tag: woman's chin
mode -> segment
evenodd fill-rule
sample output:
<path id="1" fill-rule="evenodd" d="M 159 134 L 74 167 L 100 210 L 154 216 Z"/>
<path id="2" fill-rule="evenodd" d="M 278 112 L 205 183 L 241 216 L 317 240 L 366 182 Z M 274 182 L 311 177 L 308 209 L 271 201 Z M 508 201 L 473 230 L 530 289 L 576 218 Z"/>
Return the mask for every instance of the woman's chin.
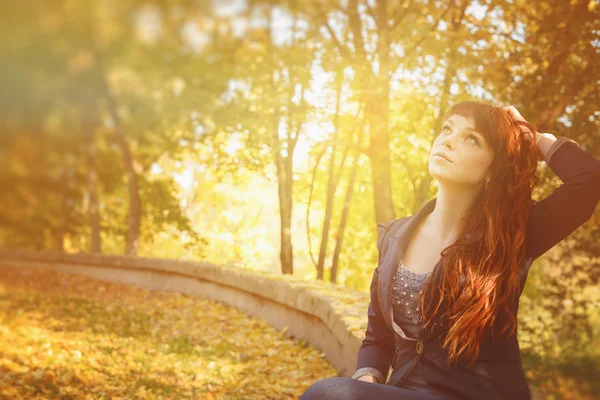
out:
<path id="1" fill-rule="evenodd" d="M 434 165 L 435 166 L 430 166 L 429 170 L 429 174 L 436 180 L 439 182 L 444 181 L 450 181 L 452 175 L 447 169 Z"/>

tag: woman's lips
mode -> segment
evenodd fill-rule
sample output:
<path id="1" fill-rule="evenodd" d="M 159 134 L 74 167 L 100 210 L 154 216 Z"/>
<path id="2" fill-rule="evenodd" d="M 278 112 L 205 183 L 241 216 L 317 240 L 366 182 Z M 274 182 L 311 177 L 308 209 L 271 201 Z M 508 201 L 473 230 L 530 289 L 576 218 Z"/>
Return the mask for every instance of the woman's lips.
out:
<path id="1" fill-rule="evenodd" d="M 434 157 L 435 158 L 447 161 L 447 162 L 451 163 L 451 161 L 447 158 L 441 154 L 435 154 Z"/>

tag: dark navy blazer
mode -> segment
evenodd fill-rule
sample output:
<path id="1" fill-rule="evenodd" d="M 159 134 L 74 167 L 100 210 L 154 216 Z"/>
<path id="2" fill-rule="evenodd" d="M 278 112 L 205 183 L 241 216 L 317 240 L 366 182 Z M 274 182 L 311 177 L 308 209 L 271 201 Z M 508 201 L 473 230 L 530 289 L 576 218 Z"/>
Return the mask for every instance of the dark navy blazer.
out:
<path id="1" fill-rule="evenodd" d="M 476 363 L 471 368 L 448 366 L 447 353 L 442 347 L 444 328 L 440 326 L 428 331 L 422 330 L 420 337 L 406 339 L 404 333 L 394 320 L 391 292 L 392 280 L 411 234 L 420 221 L 435 208 L 436 197 L 425 204 L 416 214 L 377 225 L 379 232 L 377 243 L 379 254 L 379 263 L 373 274 L 370 289 L 371 299 L 368 309 L 368 326 L 358 354 L 357 371 L 353 378 L 369 373 L 381 380 L 387 377 L 391 366 L 393 380 L 387 381 L 388 385 L 402 386 L 402 381 L 419 362 L 430 392 L 444 396 L 448 399 L 494 399 L 529 400 L 531 396 L 522 368 L 516 332 L 508 337 L 498 333 L 506 321 L 506 315 L 499 314 L 494 324 L 484 335 Z M 519 294 L 508 304 L 511 311 L 517 316 L 520 295 L 523 289 L 529 269 L 533 261 L 590 219 L 600 199 L 600 162 L 582 149 L 573 141 L 560 137 L 548 151 L 547 164 L 563 182 L 553 193 L 539 202 L 533 201 L 528 223 L 525 242 L 526 256 L 521 266 Z M 443 264 L 441 259 L 436 265 L 432 277 Z"/>

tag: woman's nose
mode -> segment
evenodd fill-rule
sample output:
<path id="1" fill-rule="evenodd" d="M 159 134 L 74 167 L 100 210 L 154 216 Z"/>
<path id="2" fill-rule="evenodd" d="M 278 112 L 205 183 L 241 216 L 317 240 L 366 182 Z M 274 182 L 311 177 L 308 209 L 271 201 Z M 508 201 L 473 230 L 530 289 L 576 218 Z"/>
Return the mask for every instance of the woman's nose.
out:
<path id="1" fill-rule="evenodd" d="M 441 143 L 442 145 L 442 147 L 452 148 L 453 146 L 453 141 L 455 140 L 455 136 L 457 136 L 453 133 L 443 138 Z"/>

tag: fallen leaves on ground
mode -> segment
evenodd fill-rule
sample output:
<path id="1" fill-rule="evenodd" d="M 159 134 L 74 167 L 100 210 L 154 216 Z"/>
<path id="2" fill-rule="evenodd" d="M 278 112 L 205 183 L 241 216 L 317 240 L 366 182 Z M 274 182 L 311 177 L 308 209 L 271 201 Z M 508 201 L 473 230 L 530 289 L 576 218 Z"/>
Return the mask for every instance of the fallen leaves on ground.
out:
<path id="1" fill-rule="evenodd" d="M 261 319 L 249 316 L 224 303 L 174 292 L 157 291 L 104 281 L 48 269 L 0 267 L 0 397 L 22 399 L 131 399 L 297 399 L 309 385 L 322 378 L 337 376 L 336 371 L 325 358 L 322 352 L 310 347 L 302 340 L 293 340 Z"/>

